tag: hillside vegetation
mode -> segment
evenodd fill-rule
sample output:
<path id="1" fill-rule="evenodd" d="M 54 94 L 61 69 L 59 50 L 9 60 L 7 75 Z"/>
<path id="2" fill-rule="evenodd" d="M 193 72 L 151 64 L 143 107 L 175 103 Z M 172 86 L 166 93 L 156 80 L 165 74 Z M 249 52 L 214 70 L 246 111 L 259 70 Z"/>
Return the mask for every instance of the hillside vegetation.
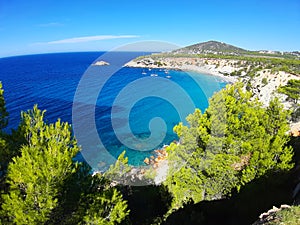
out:
<path id="1" fill-rule="evenodd" d="M 299 59 L 300 55 L 300 52 L 294 51 L 296 52 L 291 52 L 269 51 L 264 50 L 256 51 L 251 51 L 240 48 L 223 42 L 213 41 L 209 41 L 207 42 L 199 43 L 176 50 L 173 51 L 169 54 L 181 55 L 179 54 L 187 55 L 191 56 L 199 54 L 202 55 L 202 54 L 209 55 L 211 54 L 221 56 L 247 56 L 251 57 L 270 58 L 282 58 Z"/>

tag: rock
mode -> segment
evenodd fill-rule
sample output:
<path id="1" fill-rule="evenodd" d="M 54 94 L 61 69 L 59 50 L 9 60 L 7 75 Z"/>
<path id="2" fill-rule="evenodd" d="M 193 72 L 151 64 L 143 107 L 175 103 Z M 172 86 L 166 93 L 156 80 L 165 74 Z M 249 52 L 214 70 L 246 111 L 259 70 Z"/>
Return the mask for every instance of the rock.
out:
<path id="1" fill-rule="evenodd" d="M 143 178 L 143 173 L 142 175 L 141 173 L 137 175 L 137 178 L 140 180 L 144 179 Z"/>
<path id="2" fill-rule="evenodd" d="M 111 65 L 107 62 L 103 61 L 98 61 L 93 64 L 95 66 L 102 66 Z"/>
<path id="3" fill-rule="evenodd" d="M 275 213 L 279 211 L 280 211 L 280 209 L 274 206 L 273 207 L 273 208 L 268 211 L 268 214 Z"/>
<path id="4" fill-rule="evenodd" d="M 266 212 L 265 212 L 260 215 L 258 220 L 251 225 L 258 225 L 271 224 L 270 222 L 280 221 L 280 219 L 277 215 L 278 212 L 282 210 L 285 210 L 291 207 L 292 206 L 287 205 L 283 204 L 285 205 L 281 205 L 280 208 L 275 207 L 274 205 L 272 209 L 271 209 Z M 278 224 L 280 223 L 275 223 Z"/>
<path id="5" fill-rule="evenodd" d="M 259 216 L 260 219 L 264 219 L 262 218 L 266 217 L 270 215 L 267 213 L 263 213 Z"/>
<path id="6" fill-rule="evenodd" d="M 285 209 L 290 208 L 292 207 L 289 205 L 284 204 L 280 206 L 281 209 Z"/>
<path id="7" fill-rule="evenodd" d="M 98 174 L 102 175 L 100 174 L 102 173 L 98 171 L 94 171 L 92 174 L 92 176 L 96 176 Z"/>
<path id="8" fill-rule="evenodd" d="M 144 161 L 145 164 L 149 165 L 150 163 L 150 162 L 149 158 L 145 158 Z"/>

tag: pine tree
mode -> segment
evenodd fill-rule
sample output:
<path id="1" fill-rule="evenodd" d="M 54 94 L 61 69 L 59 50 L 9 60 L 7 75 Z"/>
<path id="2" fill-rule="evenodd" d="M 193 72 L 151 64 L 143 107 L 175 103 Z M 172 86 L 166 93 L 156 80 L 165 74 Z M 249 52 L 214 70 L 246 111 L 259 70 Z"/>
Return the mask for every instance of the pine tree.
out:
<path id="1" fill-rule="evenodd" d="M 133 168 L 129 165 L 128 164 L 128 157 L 125 157 L 126 151 L 123 151 L 118 157 L 114 165 L 111 165 L 108 170 L 104 173 L 104 176 L 111 181 L 123 184 L 130 184 L 130 179 L 131 175 L 129 173 L 132 169 Z"/>
<path id="2" fill-rule="evenodd" d="M 43 224 L 48 220 L 51 212 L 57 205 L 58 199 L 63 191 L 62 186 L 67 177 L 75 171 L 76 164 L 73 163 L 72 159 L 79 151 L 75 141 L 72 137 L 68 123 L 63 123 L 59 120 L 54 124 L 47 125 L 44 121 L 44 111 L 39 110 L 36 105 L 32 110 L 22 114 L 22 123 L 27 144 L 21 147 L 21 156 L 14 157 L 12 163 L 10 163 L 8 169 L 7 182 L 10 186 L 9 193 L 3 195 L 4 202 L 2 208 L 8 221 L 12 221 L 17 224 Z"/>
<path id="3" fill-rule="evenodd" d="M 292 79 L 288 81 L 287 85 L 284 86 L 279 88 L 278 91 L 288 96 L 288 99 L 292 100 L 293 104 L 293 107 L 290 109 L 293 111 L 291 116 L 291 120 L 294 122 L 298 122 L 300 117 L 300 105 L 298 101 L 299 101 L 300 97 L 300 80 L 299 80 Z"/>
<path id="4" fill-rule="evenodd" d="M 280 92 L 287 95 L 288 97 L 289 98 L 293 100 L 296 105 L 297 103 L 300 98 L 300 80 L 292 79 L 288 81 L 287 85 L 283 86 L 284 87 L 279 88 L 279 92 Z"/>
<path id="5" fill-rule="evenodd" d="M 214 95 L 210 100 L 209 106 L 203 114 L 197 109 L 193 114 L 188 116 L 187 119 L 189 126 L 185 126 L 181 123 L 173 128 L 180 139 L 180 145 L 172 144 L 168 147 L 169 157 L 168 157 L 170 168 L 166 183 L 173 196 L 173 207 L 178 208 L 183 204 L 190 201 L 197 202 L 204 200 L 219 199 L 225 197 L 231 193 L 233 189 L 237 189 L 256 178 L 262 176 L 271 171 L 275 172 L 292 168 L 291 160 L 292 158 L 292 149 L 286 146 L 289 137 L 285 134 L 288 129 L 287 119 L 288 114 L 279 103 L 276 99 L 270 103 L 270 106 L 266 109 L 256 100 L 251 99 L 252 94 L 249 92 L 244 92 L 242 82 L 229 86 Z"/>

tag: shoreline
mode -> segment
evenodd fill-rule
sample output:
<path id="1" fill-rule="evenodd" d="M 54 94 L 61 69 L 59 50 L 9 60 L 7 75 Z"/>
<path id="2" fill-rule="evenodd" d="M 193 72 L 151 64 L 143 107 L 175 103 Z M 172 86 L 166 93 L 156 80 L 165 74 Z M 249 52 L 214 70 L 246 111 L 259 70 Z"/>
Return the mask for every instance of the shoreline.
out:
<path id="1" fill-rule="evenodd" d="M 132 61 L 128 63 L 123 67 L 139 68 L 154 69 L 164 69 L 177 71 L 192 72 L 199 73 L 199 75 L 205 75 L 214 76 L 220 78 L 224 81 L 229 83 L 233 83 L 237 82 L 239 78 L 236 76 L 227 76 L 214 69 L 205 67 L 206 66 L 192 66 L 188 65 L 182 66 L 177 66 L 173 67 L 167 66 L 151 66 L 143 65 L 133 64 L 133 61 Z"/>
<path id="2" fill-rule="evenodd" d="M 214 76 L 220 78 L 224 81 L 228 82 L 229 83 L 234 83 L 238 81 L 238 78 L 234 76 L 226 76 L 222 74 L 218 73 L 215 73 L 211 71 L 198 67 L 200 68 L 183 69 L 179 69 L 177 70 L 188 72 L 195 72 L 200 74 L 200 75 L 204 74 L 205 75 Z M 169 70 L 173 70 L 175 69 L 171 69 Z"/>

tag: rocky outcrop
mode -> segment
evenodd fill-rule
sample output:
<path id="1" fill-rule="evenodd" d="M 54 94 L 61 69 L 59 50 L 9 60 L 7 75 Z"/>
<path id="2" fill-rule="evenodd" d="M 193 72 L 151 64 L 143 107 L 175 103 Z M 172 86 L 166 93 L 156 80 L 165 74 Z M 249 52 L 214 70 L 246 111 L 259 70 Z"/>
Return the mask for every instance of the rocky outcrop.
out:
<path id="1" fill-rule="evenodd" d="M 281 205 L 280 208 L 275 207 L 274 205 L 272 209 L 271 209 L 266 212 L 262 213 L 259 217 L 259 219 L 252 225 L 259 225 L 276 224 L 280 224 L 280 218 L 278 216 L 278 212 L 282 210 L 290 209 L 292 207 L 288 205 Z"/>
<path id="2" fill-rule="evenodd" d="M 104 66 L 111 65 L 107 62 L 103 61 L 98 61 L 93 64 L 91 65 L 96 66 Z"/>

